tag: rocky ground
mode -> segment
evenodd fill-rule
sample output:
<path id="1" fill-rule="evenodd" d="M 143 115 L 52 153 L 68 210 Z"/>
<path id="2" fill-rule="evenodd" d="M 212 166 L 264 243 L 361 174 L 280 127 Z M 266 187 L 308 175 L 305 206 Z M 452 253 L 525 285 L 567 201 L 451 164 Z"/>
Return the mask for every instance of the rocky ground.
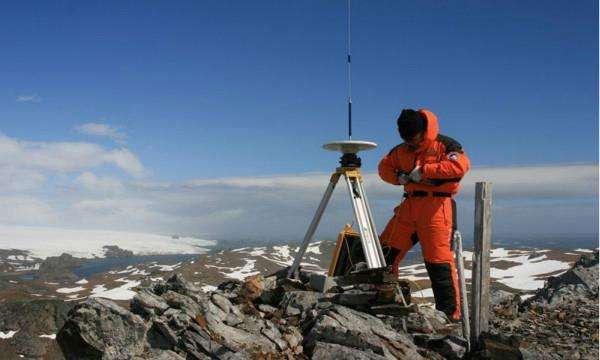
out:
<path id="1" fill-rule="evenodd" d="M 134 294 L 132 289 L 147 282 L 165 280 L 176 270 L 197 285 L 205 289 L 213 289 L 225 279 L 242 279 L 250 275 L 271 273 L 283 267 L 291 265 L 298 250 L 297 246 L 283 245 L 272 245 L 215 251 L 182 260 L 176 260 L 138 261 L 126 266 L 115 267 L 80 278 L 74 272 L 77 267 L 88 264 L 95 260 L 78 258 L 68 254 L 41 259 L 33 257 L 25 250 L 0 250 L 0 301 L 39 299 L 59 299 L 76 302 L 91 296 L 99 296 L 119 301 L 128 301 Z M 497 248 L 491 253 L 492 283 L 499 288 L 513 293 L 530 294 L 542 286 L 546 277 L 565 271 L 583 254 L 590 250 L 581 249 L 568 251 L 549 249 L 509 249 Z M 403 262 L 400 272 L 400 277 L 411 281 L 415 292 L 414 296 L 431 302 L 432 292 L 425 268 L 417 249 Z M 310 244 L 302 265 L 308 270 L 326 273 L 336 242 L 330 241 L 321 241 Z M 112 246 L 104 246 L 104 258 L 125 258 L 131 256 L 131 251 Z M 471 252 L 465 251 L 467 284 L 470 280 Z"/>
<path id="2" fill-rule="evenodd" d="M 494 294 L 491 327 L 491 333 L 501 335 L 512 335 L 516 341 L 520 341 L 521 350 L 526 358 L 537 359 L 598 359 L 599 316 L 598 307 L 598 251 L 580 258 L 570 270 L 559 276 L 549 278 L 544 287 L 536 292 L 534 296 L 524 301 L 517 295 L 499 291 Z"/>
<path id="3" fill-rule="evenodd" d="M 207 293 L 196 287 L 179 275 L 141 290 L 133 299 L 129 311 L 106 299 L 91 299 L 74 307 L 69 314 L 68 320 L 58 334 L 57 340 L 67 359 L 99 358 L 178 359 L 441 359 L 443 355 L 452 358 L 461 358 L 465 353 L 465 341 L 460 336 L 459 326 L 449 322 L 444 314 L 428 306 L 404 305 L 400 302 L 401 284 L 383 281 L 379 284 L 365 283 L 337 289 L 324 294 L 311 290 L 309 273 L 302 273 L 299 280 L 285 279 L 285 271 L 271 276 L 254 275 L 243 282 L 234 280 L 220 284 L 219 288 Z"/>
<path id="4" fill-rule="evenodd" d="M 449 323 L 445 316 L 430 308 L 431 291 L 425 270 L 418 258 L 401 268 L 401 278 L 410 280 L 413 304 L 375 312 L 367 306 L 381 289 L 370 289 L 367 285 L 323 295 L 312 292 L 307 280 L 293 283 L 274 277 L 261 277 L 291 264 L 297 248 L 286 245 L 217 251 L 199 256 L 193 260 L 171 264 L 146 263 L 115 269 L 82 280 L 64 274 L 78 264 L 79 259 L 66 256 L 37 260 L 18 250 L 0 252 L 0 290 L 0 359 L 60 359 L 64 357 L 55 337 L 67 319 L 67 313 L 75 306 L 67 325 L 80 318 L 82 324 L 91 321 L 95 313 L 102 319 L 114 319 L 119 325 L 142 320 L 143 327 L 128 330 L 127 334 L 143 333 L 134 352 L 138 358 L 177 358 L 170 350 L 186 358 L 243 358 L 244 353 L 253 358 L 262 352 L 264 357 L 327 358 L 325 354 L 336 354 L 336 358 L 409 358 L 394 351 L 399 350 L 426 358 L 459 357 L 464 348 L 457 325 Z M 494 249 L 492 256 L 493 313 L 489 347 L 500 344 L 513 356 L 520 353 L 526 358 L 597 358 L 598 338 L 597 260 L 580 260 L 575 268 L 566 272 L 574 262 L 590 250 L 517 250 Z M 331 256 L 332 242 L 312 243 L 303 263 L 305 270 L 323 273 Z M 140 293 L 169 306 L 149 313 L 137 307 Z M 96 339 L 90 354 L 96 354 L 109 343 L 108 349 L 120 347 L 97 336 L 104 328 L 96 328 L 85 340 Z M 209 335 L 209 350 L 195 343 L 196 354 L 189 354 L 192 348 L 184 342 L 186 332 L 197 341 Z M 263 287 L 259 296 L 253 297 L 244 293 L 253 281 Z M 258 354 L 237 346 L 248 341 L 260 343 Z M 23 280 L 22 273 L 39 275 L 35 280 Z M 548 277 L 561 274 L 549 280 L 544 288 L 536 292 Z M 297 333 L 301 336 L 293 340 L 287 332 Z M 125 252 L 117 251 L 114 256 L 130 256 Z M 386 329 L 383 337 L 374 328 Z M 182 275 L 165 282 L 176 272 Z M 222 349 L 211 354 L 211 347 Z M 232 305 L 220 300 L 224 296 Z M 192 299 L 193 304 L 179 295 Z M 467 260 L 467 279 L 470 274 Z"/>
<path id="5" fill-rule="evenodd" d="M 243 282 L 234 280 L 223 283 L 214 291 L 204 292 L 178 275 L 143 289 L 132 299 L 129 311 L 106 299 L 91 299 L 74 307 L 56 339 L 67 359 L 97 358 L 180 359 L 457 359 L 466 357 L 466 341 L 462 338 L 459 325 L 451 323 L 444 314 L 428 306 L 403 303 L 402 298 L 409 300 L 405 284 L 385 278 L 348 286 L 337 286 L 325 294 L 313 291 L 310 273 L 301 273 L 298 280 L 287 279 L 284 271 L 269 276 L 255 275 Z M 525 302 L 499 291 L 495 292 L 492 304 L 493 317 L 490 334 L 486 334 L 483 348 L 471 353 L 471 359 L 549 359 L 598 358 L 598 252 L 581 258 L 571 270 L 547 282 L 546 286 Z"/>

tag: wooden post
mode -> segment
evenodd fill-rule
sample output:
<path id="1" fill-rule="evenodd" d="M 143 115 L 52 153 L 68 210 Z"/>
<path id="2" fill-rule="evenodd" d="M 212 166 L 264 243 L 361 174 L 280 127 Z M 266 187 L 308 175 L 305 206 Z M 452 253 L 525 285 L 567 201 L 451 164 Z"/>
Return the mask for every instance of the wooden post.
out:
<path id="1" fill-rule="evenodd" d="M 477 349 L 480 345 L 480 333 L 488 331 L 488 325 L 490 294 L 490 261 L 492 217 L 491 208 L 492 204 L 491 183 L 487 182 L 477 182 L 475 192 L 474 249 L 472 264 L 471 315 L 471 343 L 473 349 Z"/>

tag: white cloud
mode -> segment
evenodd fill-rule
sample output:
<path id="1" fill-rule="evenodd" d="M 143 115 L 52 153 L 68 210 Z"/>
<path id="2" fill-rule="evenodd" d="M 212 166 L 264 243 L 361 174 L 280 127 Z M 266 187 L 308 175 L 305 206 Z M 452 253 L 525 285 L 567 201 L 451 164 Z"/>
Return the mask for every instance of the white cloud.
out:
<path id="1" fill-rule="evenodd" d="M 63 172 L 72 172 L 97 167 L 108 164 L 113 165 L 134 176 L 142 176 L 146 174 L 146 170 L 137 157 L 126 148 L 114 149 L 106 149 L 96 144 L 81 142 L 38 142 L 17 140 L 0 133 L 0 169 L 4 168 L 23 169 L 38 171 Z"/>
<path id="2" fill-rule="evenodd" d="M 125 143 L 126 135 L 118 128 L 114 126 L 108 124 L 96 123 L 87 123 L 80 125 L 76 126 L 75 129 L 79 132 L 83 134 L 103 137 L 107 137 L 121 144 Z"/>
<path id="3" fill-rule="evenodd" d="M 17 102 L 28 103 L 38 103 L 42 101 L 41 97 L 36 94 L 25 94 L 17 96 L 16 100 Z"/>
<path id="4" fill-rule="evenodd" d="M 82 187 L 86 190 L 95 193 L 121 193 L 124 189 L 123 183 L 119 180 L 115 178 L 107 176 L 101 177 L 97 176 L 90 172 L 86 171 L 80 175 L 75 179 L 75 183 Z"/>
<path id="5" fill-rule="evenodd" d="M 38 171 L 34 170 L 21 168 L 13 166 L 0 166 L 0 192 L 5 192 L 9 193 L 22 192 L 39 188 L 45 181 L 45 176 Z"/>
<path id="6" fill-rule="evenodd" d="M 134 176 L 148 173 L 136 156 L 127 149 L 106 149 L 90 143 L 58 143 L 24 142 L 0 135 L 0 175 L 7 174 L 16 180 L 0 180 L 0 185 L 22 181 L 21 188 L 14 186 L 15 191 L 28 191 L 30 195 L 0 199 L 0 217 L 7 217 L 11 224 L 35 224 L 47 226 L 129 231 L 149 233 L 195 235 L 203 238 L 296 241 L 302 238 L 327 185 L 331 174 L 317 173 L 258 177 L 211 179 L 196 179 L 179 182 L 159 182 L 148 179 L 125 179 L 115 174 L 107 175 L 96 167 L 108 164 L 115 166 Z M 482 180 L 491 181 L 493 185 L 495 231 L 520 234 L 567 231 L 591 234 L 597 230 L 598 165 L 565 164 L 540 166 L 475 167 L 463 181 L 459 202 L 459 222 L 464 234 L 472 233 L 474 182 Z M 391 216 L 393 207 L 402 200 L 403 188 L 383 183 L 376 173 L 364 173 L 366 187 L 379 232 Z M 352 212 L 345 185 L 337 188 L 320 226 L 317 236 L 333 238 L 346 222 L 352 222 Z M 47 185 L 37 193 L 31 189 L 45 181 Z M 57 174 L 64 178 L 57 186 L 55 179 Z"/>
<path id="7" fill-rule="evenodd" d="M 7 196 L 0 196 L 0 216 L 3 224 L 28 225 L 42 225 L 55 222 L 58 220 L 56 212 L 51 205 L 40 199 L 30 196 L 11 195 Z M 14 244 L 17 249 L 19 244 Z"/>
<path id="8" fill-rule="evenodd" d="M 126 148 L 122 148 L 104 152 L 102 155 L 102 160 L 107 163 L 112 163 L 126 171 L 132 175 L 137 176 L 142 176 L 147 175 L 148 171 L 144 167 L 136 155 L 135 155 Z"/>
<path id="9" fill-rule="evenodd" d="M 329 180 L 329 174 L 300 174 L 284 176 L 192 180 L 180 183 L 130 182 L 122 193 L 112 197 L 92 198 L 85 194 L 76 202 L 72 203 L 72 211 L 83 219 L 88 219 L 86 226 L 110 226 L 121 230 L 150 231 L 166 233 L 184 233 L 213 238 L 289 239 L 301 239 Z M 552 166 L 477 168 L 464 180 L 462 193 L 459 197 L 460 222 L 467 235 L 472 227 L 473 182 L 483 179 L 493 182 L 494 196 L 495 222 L 499 230 L 529 233 L 558 230 L 578 224 L 580 232 L 593 231 L 595 221 L 590 210 L 597 195 L 597 165 L 557 165 Z M 403 188 L 383 183 L 375 173 L 366 173 L 365 184 L 380 232 L 391 215 L 393 207 L 402 200 Z M 352 222 L 352 213 L 345 186 L 338 186 L 322 222 L 320 235 L 332 237 L 347 222 Z"/>

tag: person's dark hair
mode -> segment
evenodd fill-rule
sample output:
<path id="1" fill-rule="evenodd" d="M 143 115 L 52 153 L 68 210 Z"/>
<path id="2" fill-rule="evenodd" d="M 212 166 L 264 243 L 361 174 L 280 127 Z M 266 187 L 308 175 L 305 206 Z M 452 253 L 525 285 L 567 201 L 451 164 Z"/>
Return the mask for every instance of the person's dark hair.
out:
<path id="1" fill-rule="evenodd" d="M 400 115 L 397 120 L 397 124 L 400 135 L 404 140 L 409 140 L 413 138 L 417 134 L 426 130 L 426 121 L 424 117 L 417 111 L 410 109 L 403 109 Z"/>

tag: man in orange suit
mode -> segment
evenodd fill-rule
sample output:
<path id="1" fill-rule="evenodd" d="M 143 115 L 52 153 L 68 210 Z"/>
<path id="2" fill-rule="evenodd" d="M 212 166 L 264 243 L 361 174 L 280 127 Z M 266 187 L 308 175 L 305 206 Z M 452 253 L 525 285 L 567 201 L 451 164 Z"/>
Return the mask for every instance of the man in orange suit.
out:
<path id="1" fill-rule="evenodd" d="M 380 161 L 378 169 L 380 177 L 388 183 L 404 186 L 404 201 L 394 209 L 394 215 L 387 225 L 380 237 L 382 245 L 389 248 L 386 258 L 387 263 L 391 264 L 394 272 L 398 273 L 398 265 L 410 249 L 419 241 L 427 270 L 431 282 L 437 309 L 443 311 L 453 320 L 460 320 L 460 297 L 457 273 L 452 248 L 452 238 L 456 225 L 456 207 L 453 197 L 459 190 L 459 183 L 470 167 L 470 163 L 460 143 L 449 137 L 439 134 L 439 127 L 437 118 L 431 111 L 423 109 L 417 111 L 409 109 L 404 109 L 397 120 L 398 130 L 404 142 L 394 148 Z"/>

